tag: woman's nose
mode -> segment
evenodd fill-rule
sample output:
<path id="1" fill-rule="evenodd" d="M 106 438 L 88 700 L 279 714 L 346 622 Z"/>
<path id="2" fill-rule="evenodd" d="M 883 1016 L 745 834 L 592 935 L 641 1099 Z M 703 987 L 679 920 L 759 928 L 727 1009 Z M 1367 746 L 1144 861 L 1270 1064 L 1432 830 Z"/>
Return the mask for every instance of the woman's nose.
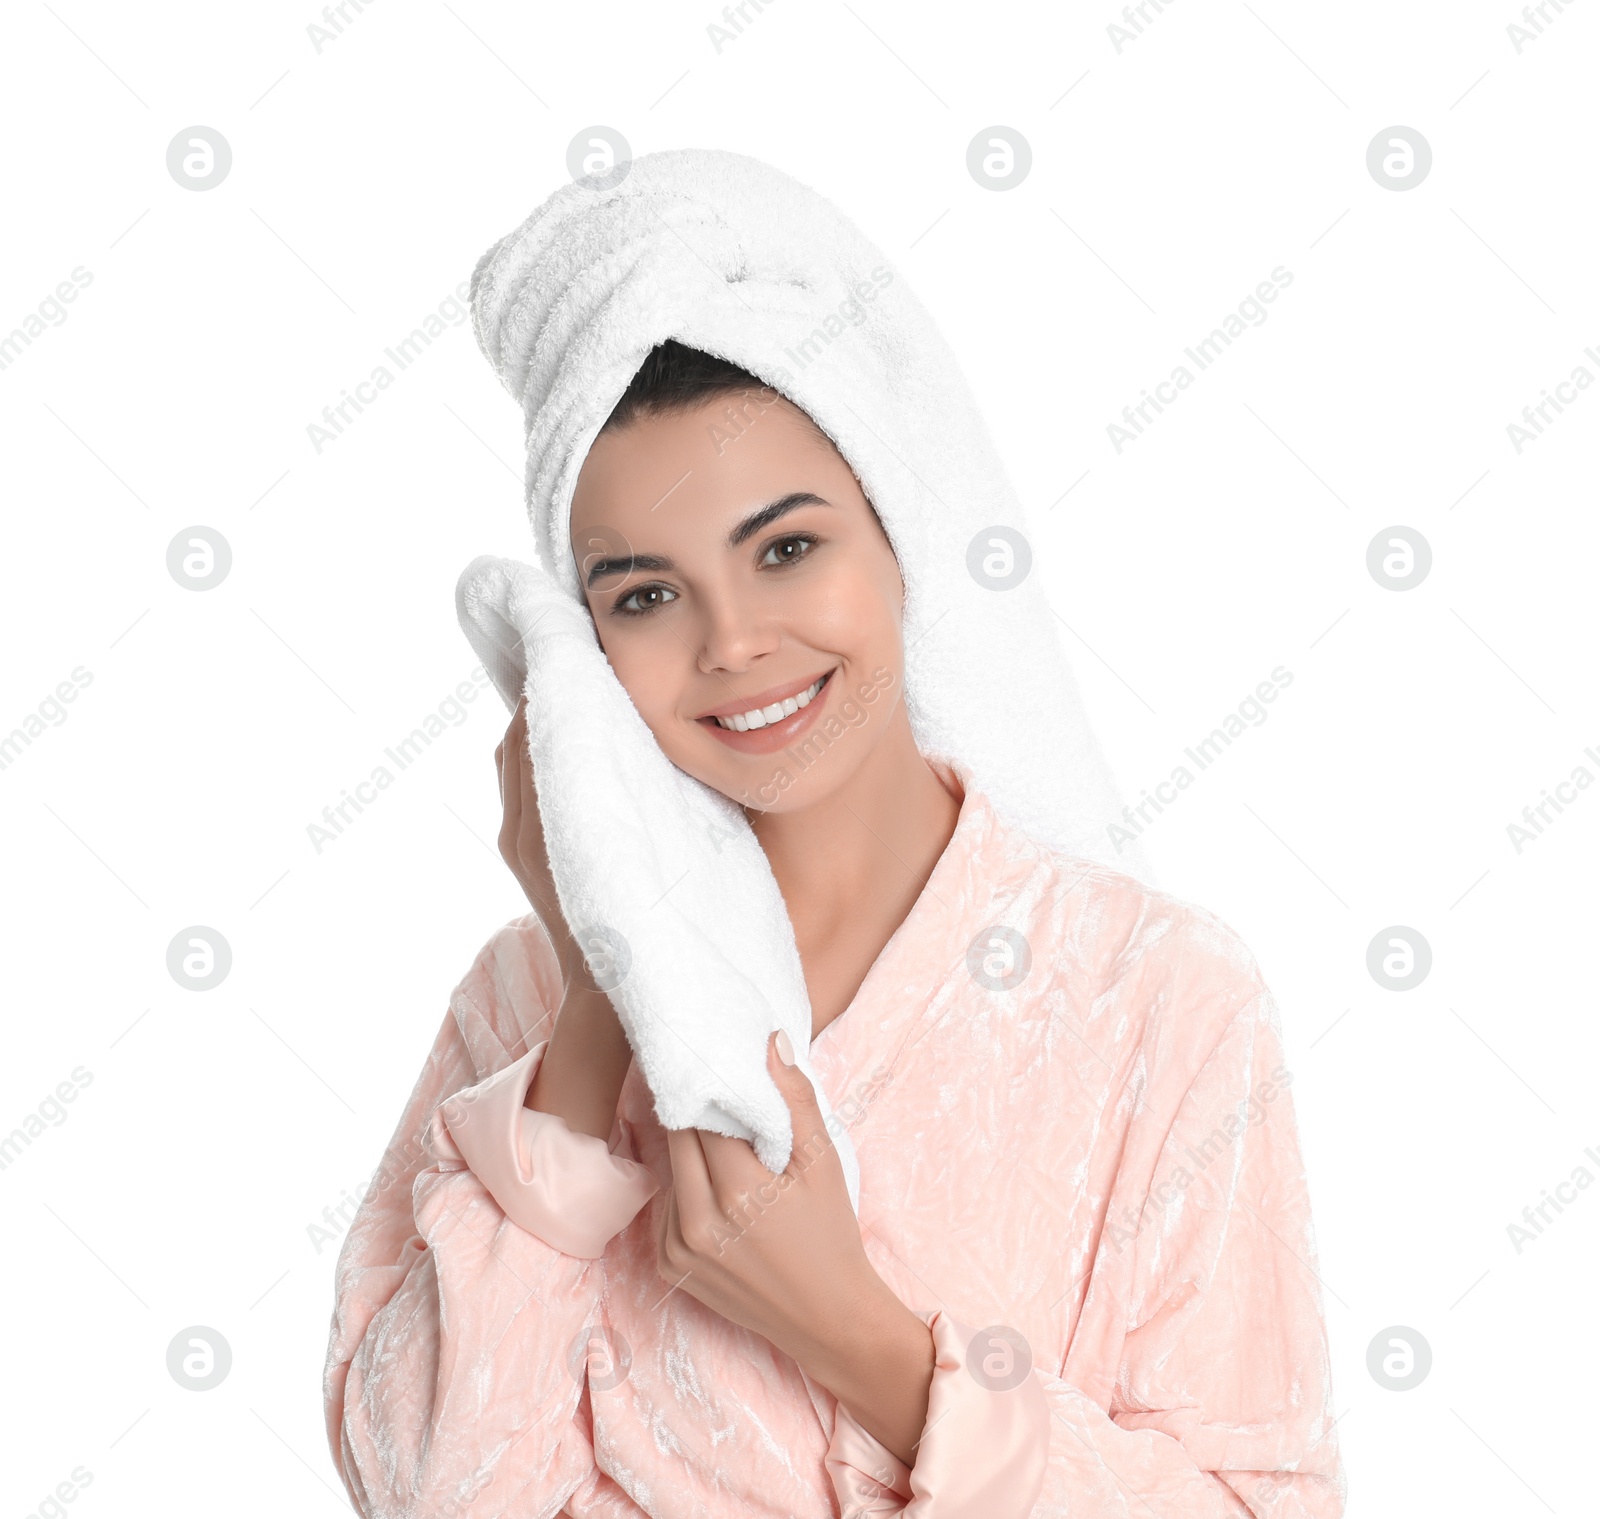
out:
<path id="1" fill-rule="evenodd" d="M 705 602 L 696 661 L 703 674 L 719 670 L 737 672 L 745 670 L 758 658 L 775 650 L 782 640 L 776 621 L 758 598 L 743 598 L 729 595 Z"/>

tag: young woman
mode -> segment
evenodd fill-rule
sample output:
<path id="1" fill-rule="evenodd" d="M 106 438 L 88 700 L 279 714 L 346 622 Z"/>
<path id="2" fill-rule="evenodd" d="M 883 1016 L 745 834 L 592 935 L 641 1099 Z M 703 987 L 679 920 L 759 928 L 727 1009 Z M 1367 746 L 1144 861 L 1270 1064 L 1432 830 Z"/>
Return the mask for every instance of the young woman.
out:
<path id="1" fill-rule="evenodd" d="M 752 159 L 688 149 L 638 160 L 625 179 L 571 185 L 487 254 L 474 278 L 475 331 L 529 419 L 529 495 L 542 559 L 580 595 L 611 670 L 670 762 L 744 808 L 792 923 L 812 1012 L 809 1064 L 839 1126 L 832 1134 L 785 1038 L 771 1040 L 767 1065 L 793 1120 L 793 1158 L 774 1178 L 746 1142 L 697 1129 L 663 1130 L 604 985 L 560 913 L 544 842 L 521 705 L 496 753 L 504 812 L 500 849 L 535 909 L 493 935 L 463 980 L 340 1256 L 324 1387 L 331 1447 L 354 1506 L 370 1519 L 463 1515 L 611 1519 L 902 1514 L 918 1519 L 1339 1517 L 1344 1501 L 1310 1213 L 1275 1004 L 1248 950 L 1220 919 L 1081 854 L 1042 842 L 977 781 L 1043 742 L 1038 774 L 1088 783 L 1052 718 L 1061 699 L 1049 650 L 994 637 L 1015 605 L 966 579 L 972 520 L 995 523 L 1003 492 L 950 360 L 892 274 L 827 206 Z M 807 310 L 845 311 L 878 273 L 875 359 L 862 346 L 782 348 L 809 366 L 784 396 L 723 354 Z M 942 727 L 983 763 L 929 753 L 945 669 L 963 686 Z M 649 819 L 610 868 L 652 865 Z M 832 1137 L 847 1131 L 860 1170 L 857 1212 Z M 966 670 L 926 654 L 954 625 Z M 640 343 L 639 326 L 716 340 Z"/>
<path id="2" fill-rule="evenodd" d="M 719 361 L 665 344 L 646 364 L 584 461 L 571 513 L 576 558 L 601 528 L 633 545 L 632 565 L 592 562 L 585 593 L 604 652 L 666 755 L 690 774 L 739 799 L 849 691 L 881 691 L 770 809 L 750 814 L 794 923 L 813 1010 L 813 1055 L 857 1144 L 863 1179 L 859 1224 L 808 1085 L 774 1049 L 771 1068 L 795 1115 L 791 1184 L 751 1207 L 769 1176 L 744 1141 L 658 1127 L 608 997 L 596 990 L 554 901 L 519 708 L 496 755 L 506 813 L 500 848 L 537 910 L 495 934 L 465 978 L 340 1262 L 329 1406 L 331 1440 L 357 1508 L 366 1515 L 809 1515 L 911 1512 L 943 1516 L 1316 1514 L 1343 1511 L 1306 1196 L 1274 1006 L 1247 951 L 1221 921 L 1107 868 L 1045 850 L 1000 822 L 957 767 L 929 765 L 915 747 L 900 691 L 900 583 L 894 554 L 851 469 L 801 410 L 781 400 L 720 456 L 706 425 L 760 383 Z M 533 1168 L 549 1241 L 509 1221 L 432 1115 L 487 1070 L 515 1071 L 490 1127 L 522 1102 L 536 1115 Z M 1028 973 L 1006 958 L 974 976 L 966 951 L 1002 896 L 1025 908 Z M 598 1259 L 559 1248 L 596 1220 L 604 1239 Z M 651 507 L 687 471 L 695 488 L 669 515 Z M 808 704 L 751 727 L 728 724 L 810 694 Z"/>

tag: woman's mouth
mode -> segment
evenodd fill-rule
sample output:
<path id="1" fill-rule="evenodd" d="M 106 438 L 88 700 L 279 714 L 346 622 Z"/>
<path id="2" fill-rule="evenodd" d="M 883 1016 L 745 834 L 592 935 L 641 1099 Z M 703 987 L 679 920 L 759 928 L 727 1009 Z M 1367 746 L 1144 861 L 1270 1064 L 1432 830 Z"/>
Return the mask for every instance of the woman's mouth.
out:
<path id="1" fill-rule="evenodd" d="M 743 710 L 703 716 L 697 720 L 726 745 L 743 753 L 758 754 L 772 753 L 786 746 L 812 725 L 826 701 L 823 695 L 834 671 L 830 670 L 790 694 L 775 697 L 763 705 L 753 705 Z"/>
<path id="2" fill-rule="evenodd" d="M 712 718 L 721 728 L 742 732 L 775 724 L 807 706 L 820 691 L 828 677 L 824 674 L 796 695 L 760 708 L 753 708 L 731 716 L 720 716 Z"/>

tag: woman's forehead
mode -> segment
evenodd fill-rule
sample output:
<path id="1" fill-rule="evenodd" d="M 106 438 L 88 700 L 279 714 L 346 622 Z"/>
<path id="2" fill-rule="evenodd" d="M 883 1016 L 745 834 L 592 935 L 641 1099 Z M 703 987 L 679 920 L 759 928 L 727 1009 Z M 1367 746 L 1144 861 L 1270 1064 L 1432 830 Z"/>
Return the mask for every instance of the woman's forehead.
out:
<path id="1" fill-rule="evenodd" d="M 732 519 L 789 493 L 810 490 L 832 502 L 858 488 L 851 470 L 827 438 L 819 434 L 806 414 L 786 402 L 781 417 L 777 408 L 742 419 L 742 429 L 734 432 L 723 409 L 740 398 L 730 396 L 684 411 L 645 418 L 598 436 L 580 473 L 572 503 L 568 534 L 574 544 L 600 526 L 639 528 L 667 534 L 682 528 L 717 528 L 723 518 Z"/>

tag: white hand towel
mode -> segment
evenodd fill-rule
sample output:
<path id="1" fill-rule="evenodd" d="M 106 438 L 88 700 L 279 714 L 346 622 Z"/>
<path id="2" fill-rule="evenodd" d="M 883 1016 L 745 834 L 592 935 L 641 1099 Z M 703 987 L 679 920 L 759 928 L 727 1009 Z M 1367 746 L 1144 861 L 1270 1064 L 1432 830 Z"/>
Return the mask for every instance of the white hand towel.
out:
<path id="1" fill-rule="evenodd" d="M 766 859 L 741 809 L 668 762 L 602 655 L 583 598 L 568 535 L 572 490 L 591 443 L 651 349 L 669 337 L 740 365 L 809 413 L 853 468 L 894 547 L 906 586 L 904 699 L 921 752 L 965 763 L 998 813 L 1043 843 L 1153 879 L 1137 843 L 1113 849 L 1106 829 L 1122 806 L 1090 730 L 1025 538 L 1025 518 L 954 356 L 901 273 L 834 205 L 759 159 L 720 150 L 669 150 L 631 161 L 621 178 L 589 176 L 564 186 L 480 258 L 472 279 L 473 327 L 481 349 L 525 414 L 525 498 L 541 568 L 477 559 L 457 586 L 462 621 L 510 706 L 521 693 L 517 639 L 527 637 L 530 747 L 558 893 L 573 928 L 607 928 L 627 941 L 632 968 L 611 994 L 662 1121 L 748 1138 L 770 1170 L 788 1164 L 790 1119 L 765 1066 L 767 1032 L 784 1026 L 807 1073 L 810 1013 L 792 929 Z M 842 1127 L 835 1137 L 856 1200 L 855 1163 Z"/>
<path id="2" fill-rule="evenodd" d="M 563 914 L 586 953 L 597 983 L 612 999 L 664 1128 L 696 1127 L 749 1140 L 768 1169 L 781 1172 L 791 1158 L 788 1108 L 766 1069 L 766 1039 L 772 1029 L 785 1029 L 828 1122 L 833 1110 L 809 1060 L 812 1015 L 792 928 L 776 880 L 740 807 L 669 762 L 606 662 L 588 613 L 535 566 L 486 555 L 471 562 L 457 583 L 458 617 L 510 711 L 526 690 L 529 752 L 550 861 Z M 828 1124 L 854 1206 L 858 1196 L 858 1168 L 847 1130 L 836 1120 Z"/>

